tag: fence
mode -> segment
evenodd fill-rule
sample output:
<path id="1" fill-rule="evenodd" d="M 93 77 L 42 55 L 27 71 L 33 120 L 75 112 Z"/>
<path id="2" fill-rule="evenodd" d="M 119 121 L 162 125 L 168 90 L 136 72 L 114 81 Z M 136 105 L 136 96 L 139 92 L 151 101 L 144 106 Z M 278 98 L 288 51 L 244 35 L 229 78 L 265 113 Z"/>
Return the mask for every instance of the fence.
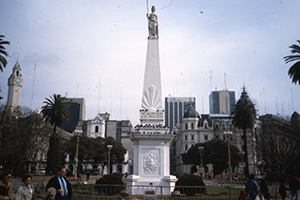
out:
<path id="1" fill-rule="evenodd" d="M 184 186 L 178 187 L 177 185 L 171 195 L 164 195 L 164 190 L 170 190 L 170 188 L 165 186 L 137 186 L 115 185 L 107 185 L 85 184 L 73 184 L 73 199 L 80 200 L 106 200 L 121 199 L 161 199 L 198 200 L 237 200 L 239 195 L 241 191 L 244 191 L 244 187 L 237 186 L 233 185 L 223 186 Z M 273 200 L 276 199 L 281 199 L 281 197 L 278 193 L 278 186 L 268 186 Z M 44 195 L 44 190 L 43 184 L 39 185 L 41 186 L 36 187 L 37 194 L 40 199 Z M 134 191 L 133 195 L 127 191 Z M 249 200 L 251 199 L 248 197 L 246 198 Z"/>

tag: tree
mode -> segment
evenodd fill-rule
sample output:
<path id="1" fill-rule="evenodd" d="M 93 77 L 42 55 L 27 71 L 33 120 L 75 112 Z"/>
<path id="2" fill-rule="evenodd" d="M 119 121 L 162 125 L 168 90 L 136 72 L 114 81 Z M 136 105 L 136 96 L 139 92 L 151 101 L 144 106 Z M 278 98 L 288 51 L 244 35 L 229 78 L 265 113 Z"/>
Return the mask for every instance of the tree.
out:
<path id="1" fill-rule="evenodd" d="M 60 165 L 60 158 L 59 141 L 59 137 L 57 133 L 51 134 L 50 141 L 49 145 L 50 147 L 47 153 L 47 162 L 46 173 L 49 174 L 56 173 Z"/>
<path id="2" fill-rule="evenodd" d="M 235 105 L 234 109 L 230 116 L 234 117 L 232 122 L 234 126 L 240 129 L 243 129 L 243 135 L 245 151 L 245 163 L 246 165 L 245 174 L 248 178 L 249 172 L 248 154 L 247 145 L 247 137 L 246 130 L 249 129 L 253 129 L 256 119 L 256 111 L 254 105 L 250 100 L 245 90 L 245 87 L 243 87 L 243 91 L 241 97 Z"/>
<path id="3" fill-rule="evenodd" d="M 70 107 L 65 97 L 62 97 L 59 93 L 58 95 L 54 94 L 50 98 L 46 98 L 46 102 L 45 100 L 43 103 L 47 104 L 42 107 L 42 110 L 43 118 L 53 126 L 53 134 L 51 135 L 50 142 L 50 147 L 47 156 L 47 165 L 46 172 L 49 173 L 50 171 L 55 172 L 57 171 L 57 167 L 59 167 L 60 163 L 60 151 L 58 135 L 56 132 L 56 128 L 61 125 L 63 117 L 68 122 L 71 114 L 70 111 Z M 52 162 L 57 162 L 55 163 Z"/>
<path id="4" fill-rule="evenodd" d="M 111 150 L 111 164 L 122 163 L 124 160 L 124 155 L 125 155 L 127 150 L 123 147 L 122 143 L 116 140 L 112 137 L 107 137 L 105 140 L 105 147 L 107 147 L 107 145 L 111 145 L 114 147 Z"/>
<path id="5" fill-rule="evenodd" d="M 294 126 L 289 122 L 277 116 L 271 115 L 265 115 L 260 117 L 260 120 L 262 123 L 263 134 L 259 137 L 258 144 L 258 149 L 262 157 L 264 169 L 268 174 L 270 176 L 274 177 L 274 175 L 281 180 L 285 180 L 287 178 L 292 174 L 296 173 L 300 170 L 295 167 L 299 166 L 300 154 L 300 147 L 299 145 L 300 141 L 299 132 L 299 128 Z"/>
<path id="6" fill-rule="evenodd" d="M 0 35 L 0 69 L 3 73 L 3 70 L 6 66 L 7 65 L 7 61 L 5 57 L 9 57 L 9 55 L 4 46 L 5 45 L 10 45 L 10 42 L 6 41 L 3 40 L 4 36 L 5 37 L 4 35 Z"/>
<path id="7" fill-rule="evenodd" d="M 79 137 L 78 152 L 78 162 L 82 164 L 87 168 L 88 164 L 95 165 L 96 165 L 105 161 L 106 161 L 106 154 L 105 150 L 104 143 L 99 140 L 96 138 L 90 138 L 86 136 L 83 135 Z M 70 145 L 67 152 L 69 153 L 69 157 L 71 158 L 71 161 L 75 162 L 76 156 L 77 136 L 75 136 L 71 138 Z"/>
<path id="8" fill-rule="evenodd" d="M 197 148 L 200 146 L 204 146 L 204 149 L 202 153 L 202 160 L 204 167 L 208 164 L 212 164 L 213 165 L 213 169 L 214 175 L 221 174 L 227 167 L 228 169 L 228 145 L 226 141 L 219 139 L 215 139 L 202 143 L 198 143 L 190 148 L 187 153 L 182 154 L 182 157 L 183 163 L 188 164 L 200 165 L 200 150 Z M 230 147 L 231 163 L 233 168 L 237 166 L 241 160 L 241 155 L 238 148 L 234 145 L 230 145 Z"/>
<path id="9" fill-rule="evenodd" d="M 292 45 L 288 47 L 291 48 L 291 53 L 296 55 L 292 55 L 286 56 L 283 58 L 286 64 L 290 62 L 296 61 L 290 68 L 288 72 L 288 74 L 292 80 L 292 83 L 299 84 L 300 86 L 300 46 L 295 44 Z M 297 41 L 300 45 L 300 40 L 298 40 Z"/>
<path id="10" fill-rule="evenodd" d="M 51 132 L 51 128 L 49 124 L 45 123 L 42 117 L 39 113 L 33 111 L 26 107 L 21 107 L 21 109 L 7 109 L 7 107 L 3 105 L 0 105 L 0 131 L 1 135 L 0 140 L 1 144 L 0 149 L 0 164 L 4 166 L 4 168 L 19 169 L 28 169 L 29 165 L 34 165 L 43 168 L 45 163 L 42 158 L 46 156 L 46 152 L 49 147 L 44 143 L 48 142 Z"/>
<path id="11" fill-rule="evenodd" d="M 42 102 L 46 104 L 47 105 L 42 106 L 42 113 L 45 120 L 50 122 L 50 124 L 54 126 L 53 131 L 53 133 L 56 133 L 56 128 L 61 125 L 63 117 L 66 121 L 69 121 L 71 115 L 70 110 L 70 106 L 67 101 L 66 97 L 62 97 L 59 93 L 58 95 L 54 94 L 52 94 L 54 95 L 49 97 L 51 98 L 46 98 L 46 101 Z"/>
<path id="12" fill-rule="evenodd" d="M 104 168 L 108 163 L 108 152 L 107 145 L 112 145 L 113 147 L 111 150 L 111 165 L 117 163 L 122 163 L 124 160 L 124 155 L 126 154 L 126 150 L 123 146 L 121 142 L 116 141 L 115 139 L 111 137 L 103 138 L 99 137 L 95 138 L 90 138 L 86 136 L 80 136 L 79 143 L 78 159 L 79 163 L 83 164 L 87 167 L 88 164 L 96 165 L 99 164 L 102 166 L 102 172 Z M 78 136 L 75 136 L 71 138 L 70 148 L 69 146 L 68 153 L 70 154 L 70 158 L 75 162 L 76 153 L 77 137 Z"/>

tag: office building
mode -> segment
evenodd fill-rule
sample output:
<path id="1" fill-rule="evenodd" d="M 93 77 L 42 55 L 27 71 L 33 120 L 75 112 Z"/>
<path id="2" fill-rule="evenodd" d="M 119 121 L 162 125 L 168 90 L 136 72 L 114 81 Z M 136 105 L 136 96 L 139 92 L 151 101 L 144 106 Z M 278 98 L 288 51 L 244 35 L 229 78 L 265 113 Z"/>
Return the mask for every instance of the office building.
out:
<path id="1" fill-rule="evenodd" d="M 210 114 L 230 114 L 233 110 L 235 102 L 235 92 L 233 91 L 223 90 L 221 91 L 213 91 L 209 96 L 209 102 L 210 110 Z"/>
<path id="2" fill-rule="evenodd" d="M 64 130 L 70 132 L 68 133 L 72 133 L 75 129 L 79 121 L 83 121 L 85 118 L 85 113 L 86 103 L 84 98 L 67 98 L 68 103 L 70 104 L 71 116 L 69 121 L 67 122 L 63 119 L 62 123 L 60 127 L 61 128 Z"/>
<path id="3" fill-rule="evenodd" d="M 166 97 L 165 100 L 165 125 L 170 128 L 171 132 L 176 126 L 176 125 L 181 123 L 183 118 L 184 113 L 187 109 L 188 111 L 188 104 L 191 100 L 191 105 L 193 109 L 196 109 L 195 103 L 196 103 L 195 97 Z"/>

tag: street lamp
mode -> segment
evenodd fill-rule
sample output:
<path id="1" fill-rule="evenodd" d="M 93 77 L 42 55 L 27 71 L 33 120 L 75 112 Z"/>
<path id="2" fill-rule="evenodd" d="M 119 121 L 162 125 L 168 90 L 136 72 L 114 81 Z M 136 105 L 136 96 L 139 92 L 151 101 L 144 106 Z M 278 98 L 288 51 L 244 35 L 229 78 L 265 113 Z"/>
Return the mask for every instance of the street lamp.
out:
<path id="1" fill-rule="evenodd" d="M 226 131 L 225 130 L 224 135 L 227 140 L 228 146 L 228 153 L 229 169 L 229 178 L 230 182 L 232 180 L 231 171 L 231 162 L 230 149 L 230 145 L 229 141 L 233 136 L 233 132 L 231 131 Z"/>
<path id="2" fill-rule="evenodd" d="M 200 164 L 201 162 L 200 173 L 204 172 L 202 170 L 203 166 L 202 157 L 202 150 L 205 148 L 202 146 L 198 146 L 198 148 L 200 151 Z"/>
<path id="3" fill-rule="evenodd" d="M 114 145 L 107 145 L 108 151 L 108 168 L 107 171 L 109 175 L 110 173 L 110 153 L 113 146 Z"/>
<path id="4" fill-rule="evenodd" d="M 77 136 L 76 152 L 75 169 L 75 175 L 74 173 L 75 177 L 76 179 L 77 177 L 77 171 L 78 159 L 78 155 L 79 141 L 79 137 L 83 132 L 83 131 L 79 129 L 75 129 L 74 134 L 75 135 Z"/>

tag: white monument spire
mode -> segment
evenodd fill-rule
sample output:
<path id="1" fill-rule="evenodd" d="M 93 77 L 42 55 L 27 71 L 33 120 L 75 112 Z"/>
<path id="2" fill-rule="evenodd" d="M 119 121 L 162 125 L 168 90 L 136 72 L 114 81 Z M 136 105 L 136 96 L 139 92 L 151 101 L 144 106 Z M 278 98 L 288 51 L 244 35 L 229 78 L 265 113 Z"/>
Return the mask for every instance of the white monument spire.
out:
<path id="1" fill-rule="evenodd" d="M 170 156 L 169 158 L 170 143 L 173 139 L 175 135 L 170 134 L 169 128 L 163 125 L 163 114 L 164 112 L 162 102 L 161 81 L 159 55 L 158 36 L 158 24 L 154 6 L 152 6 L 152 12 L 149 16 L 147 12 L 149 34 L 147 52 L 142 99 L 142 103 L 140 111 L 140 118 L 141 124 L 135 126 L 135 132 L 129 135 L 134 147 L 133 174 L 127 177 L 124 181 L 127 182 L 129 193 L 135 195 L 139 195 L 140 191 L 135 185 L 147 186 L 151 185 L 164 187 L 162 190 L 157 187 L 150 189 L 155 191 L 157 195 L 170 195 L 175 186 L 176 177 L 170 175 Z"/>
<path id="2" fill-rule="evenodd" d="M 146 62 L 144 78 L 144 82 L 142 99 L 142 103 L 140 113 L 140 119 L 142 124 L 163 124 L 163 113 L 161 85 L 160 64 L 159 56 L 158 29 L 158 23 L 157 16 L 154 12 L 156 7 L 152 6 L 152 13 L 150 14 L 147 13 L 149 34 L 148 38 L 148 42 Z"/>

